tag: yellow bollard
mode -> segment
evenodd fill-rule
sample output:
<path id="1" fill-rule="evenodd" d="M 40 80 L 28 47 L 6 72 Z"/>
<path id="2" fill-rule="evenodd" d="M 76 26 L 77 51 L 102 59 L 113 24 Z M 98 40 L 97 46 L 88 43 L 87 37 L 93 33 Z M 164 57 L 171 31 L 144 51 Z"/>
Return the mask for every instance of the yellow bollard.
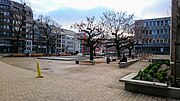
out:
<path id="1" fill-rule="evenodd" d="M 37 70 L 38 74 L 37 78 L 43 78 L 43 75 L 41 74 L 41 70 L 39 62 L 37 60 Z"/>

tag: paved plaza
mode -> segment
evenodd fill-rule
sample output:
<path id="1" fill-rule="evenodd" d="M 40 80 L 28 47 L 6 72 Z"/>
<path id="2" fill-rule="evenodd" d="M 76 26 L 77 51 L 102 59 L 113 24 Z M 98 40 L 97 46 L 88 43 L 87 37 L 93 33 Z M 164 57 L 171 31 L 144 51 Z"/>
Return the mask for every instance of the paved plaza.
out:
<path id="1" fill-rule="evenodd" d="M 0 101 L 179 101 L 179 100 L 168 98 L 164 98 L 135 93 L 124 90 L 124 83 L 119 81 L 120 78 L 132 72 L 137 72 L 149 64 L 149 62 L 145 61 L 140 61 L 126 68 L 119 68 L 117 63 L 119 61 L 113 62 L 109 64 L 103 63 L 105 60 L 101 58 L 96 60 L 97 64 L 93 65 L 80 63 L 81 64 L 75 64 L 75 61 L 67 61 L 49 60 L 45 60 L 33 58 L 1 58 L 0 61 Z M 40 63 L 44 78 L 36 78 L 37 74 L 36 69 L 36 61 L 39 61 Z"/>

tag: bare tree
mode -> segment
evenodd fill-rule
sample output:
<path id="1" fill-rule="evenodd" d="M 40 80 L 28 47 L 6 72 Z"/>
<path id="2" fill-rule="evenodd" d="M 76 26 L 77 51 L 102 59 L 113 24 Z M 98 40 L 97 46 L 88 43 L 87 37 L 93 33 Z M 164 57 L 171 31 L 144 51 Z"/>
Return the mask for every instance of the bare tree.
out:
<path id="1" fill-rule="evenodd" d="M 112 35 L 112 40 L 111 38 L 112 43 L 113 44 L 111 45 L 116 47 L 117 55 L 117 57 L 120 58 L 120 54 L 121 42 L 121 37 L 123 37 L 126 32 L 127 35 L 127 28 L 132 24 L 134 20 L 133 19 L 134 15 L 132 14 L 128 14 L 125 12 L 123 12 L 119 11 L 121 12 L 110 11 L 106 11 L 105 13 L 104 11 L 102 18 L 101 16 L 102 25 L 105 27 L 106 31 Z"/>
<path id="2" fill-rule="evenodd" d="M 78 39 L 83 41 L 82 45 L 84 45 L 88 47 L 89 47 L 90 51 L 90 60 L 92 61 L 94 60 L 93 53 L 94 49 L 97 43 L 98 44 L 102 39 L 103 41 L 103 34 L 104 30 L 102 28 L 101 24 L 95 22 L 95 17 L 86 17 L 86 22 L 83 22 L 83 21 L 79 23 L 76 23 L 71 26 L 72 28 L 80 30 L 78 31 L 82 33 L 83 33 L 87 36 L 85 37 L 80 36 Z"/>
<path id="3" fill-rule="evenodd" d="M 129 51 L 129 56 L 130 58 L 132 54 L 132 50 L 133 50 L 135 45 L 138 45 L 138 42 L 144 38 L 144 33 L 146 29 L 143 24 L 143 21 L 139 20 L 136 20 L 138 21 L 134 21 L 136 22 L 134 23 L 128 27 L 127 28 L 128 36 L 125 37 L 127 38 L 123 38 L 126 40 L 124 44 L 121 46 L 127 48 Z"/>
<path id="4" fill-rule="evenodd" d="M 23 39 L 24 41 L 28 38 L 25 38 L 30 35 L 31 35 L 33 29 L 32 26 L 33 20 L 32 15 L 28 15 L 28 17 L 25 9 L 26 5 L 21 5 L 23 6 L 22 9 L 16 9 L 10 10 L 11 20 L 10 29 L 11 31 L 14 35 L 16 39 L 15 41 L 16 43 L 15 42 L 15 47 L 14 52 L 17 53 L 19 52 L 19 44 L 21 40 L 21 43 Z M 29 17 L 31 18 L 28 18 Z M 21 44 L 22 46 L 22 43 Z"/>
<path id="5" fill-rule="evenodd" d="M 36 22 L 35 23 L 38 27 L 41 33 L 41 35 L 39 36 L 43 37 L 39 39 L 44 39 L 46 46 L 46 54 L 49 54 L 50 53 L 50 49 L 52 49 L 56 42 L 57 34 L 55 31 L 56 30 L 56 26 L 57 28 L 58 26 L 57 22 L 56 24 L 54 20 L 47 16 L 40 15 Z"/>

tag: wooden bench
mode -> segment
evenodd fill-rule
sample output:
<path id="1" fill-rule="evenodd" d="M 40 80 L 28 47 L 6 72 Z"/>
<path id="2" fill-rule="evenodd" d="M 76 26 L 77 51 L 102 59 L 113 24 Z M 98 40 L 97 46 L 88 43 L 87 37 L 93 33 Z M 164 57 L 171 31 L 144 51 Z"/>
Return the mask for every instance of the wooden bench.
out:
<path id="1" fill-rule="evenodd" d="M 124 68 L 127 67 L 132 64 L 138 61 L 138 59 L 131 59 L 133 60 L 129 60 L 128 62 L 120 62 L 119 65 L 120 68 Z"/>
<path id="2" fill-rule="evenodd" d="M 93 65 L 95 64 L 95 61 L 89 60 L 76 60 L 75 63 L 78 64 L 81 62 L 82 63 L 89 63 Z"/>

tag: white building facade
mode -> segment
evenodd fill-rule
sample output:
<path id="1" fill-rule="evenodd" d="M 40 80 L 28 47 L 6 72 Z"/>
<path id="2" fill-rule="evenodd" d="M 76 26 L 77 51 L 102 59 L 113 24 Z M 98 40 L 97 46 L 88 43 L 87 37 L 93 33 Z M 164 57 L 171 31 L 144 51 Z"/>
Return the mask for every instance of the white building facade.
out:
<path id="1" fill-rule="evenodd" d="M 79 53 L 80 49 L 80 43 L 78 39 L 77 40 L 77 36 L 75 32 L 70 30 L 65 29 L 61 29 L 61 32 L 57 35 L 57 39 L 56 43 L 57 41 L 56 48 L 56 53 L 61 53 L 66 52 L 75 53 L 77 50 Z"/>

